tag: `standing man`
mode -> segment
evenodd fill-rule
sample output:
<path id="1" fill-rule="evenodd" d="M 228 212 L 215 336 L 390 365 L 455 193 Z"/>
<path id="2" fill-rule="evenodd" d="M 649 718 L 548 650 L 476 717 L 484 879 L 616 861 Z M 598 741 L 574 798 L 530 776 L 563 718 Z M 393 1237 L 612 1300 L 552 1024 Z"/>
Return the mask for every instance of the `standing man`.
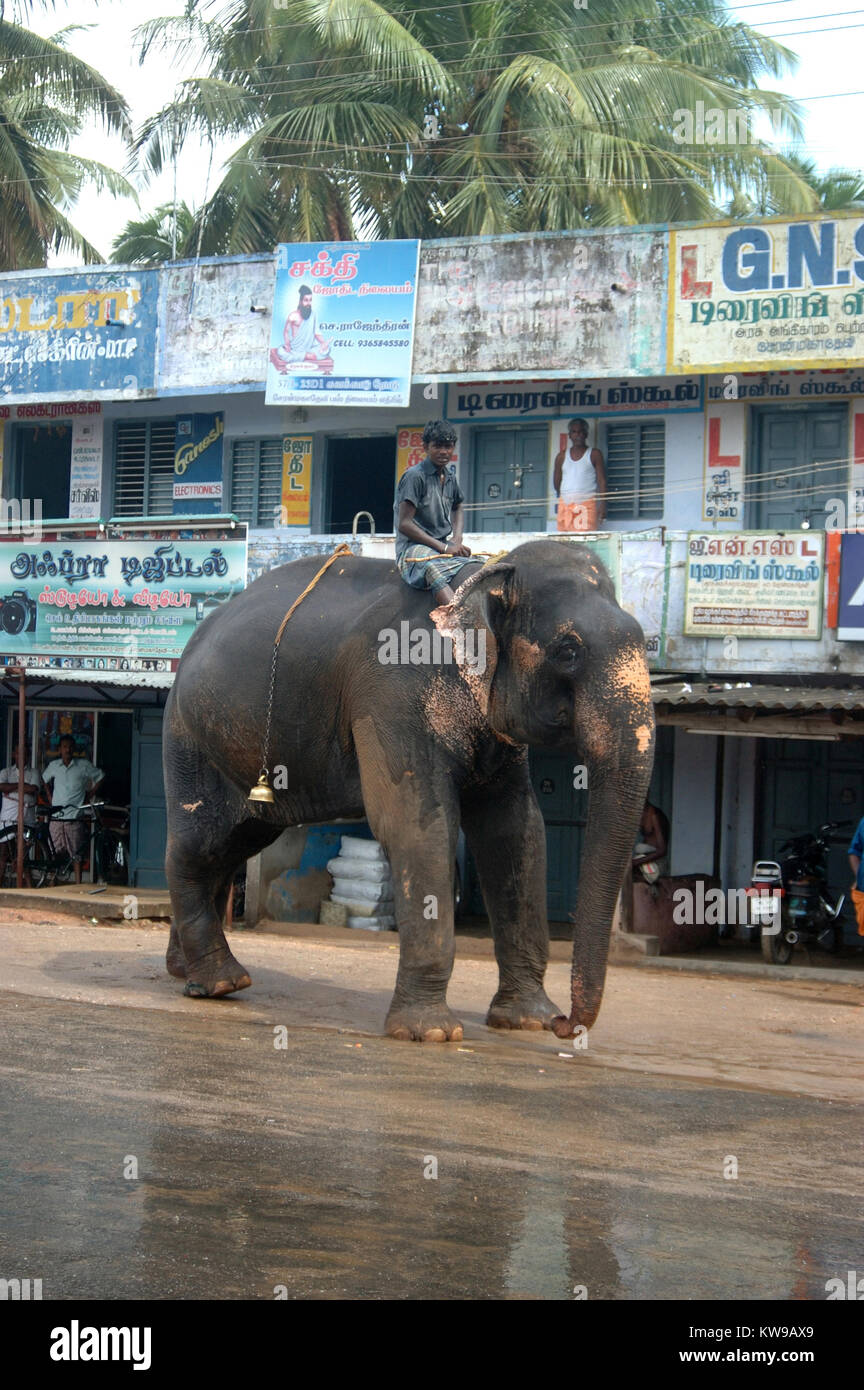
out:
<path id="1" fill-rule="evenodd" d="M 74 859 L 76 883 L 81 883 L 83 852 L 90 827 L 79 818 L 88 796 L 104 778 L 104 773 L 85 757 L 73 758 L 75 740 L 69 735 L 63 735 L 59 742 L 60 757 L 49 763 L 43 773 L 43 781 L 51 785 L 52 805 L 65 807 L 58 816 L 52 819 L 51 837 L 56 853 L 67 852 Z"/>
<path id="2" fill-rule="evenodd" d="M 313 296 L 311 288 L 302 284 L 299 290 L 298 307 L 287 316 L 283 334 L 283 346 L 270 350 L 270 361 L 280 374 L 285 374 L 290 368 L 319 371 L 327 375 L 332 373 L 333 361 L 330 355 L 330 344 L 317 331 L 317 317 L 313 308 Z"/>
<path id="3" fill-rule="evenodd" d="M 19 748 L 17 742 L 13 750 L 12 764 L 0 771 L 0 792 L 2 796 L 2 809 L 0 813 L 0 833 L 17 829 L 18 811 L 18 770 Z M 36 802 L 41 786 L 40 774 L 35 768 L 24 766 L 24 826 L 34 826 L 36 821 Z M 0 843 L 0 881 L 4 873 L 10 852 L 18 839 L 4 833 Z M 29 875 L 25 867 L 25 886 L 31 886 Z"/>
<path id="4" fill-rule="evenodd" d="M 854 881 L 851 887 L 851 896 L 857 920 L 857 934 L 864 938 L 864 868 L 861 863 L 864 858 L 864 818 L 858 824 L 849 848 L 849 860 L 854 876 Z"/>
<path id="5" fill-rule="evenodd" d="M 396 562 L 400 575 L 410 587 L 430 590 L 440 606 L 454 601 L 455 594 L 450 582 L 463 568 L 472 551 L 462 543 L 464 496 L 457 481 L 451 462 L 456 441 L 456 431 L 442 420 L 429 422 L 424 429 L 422 439 L 426 455 L 422 462 L 407 469 L 398 483 L 394 508 L 394 530 L 396 534 Z"/>
<path id="6" fill-rule="evenodd" d="M 664 875 L 668 872 L 668 861 L 669 823 L 665 813 L 646 799 L 642 813 L 637 839 L 633 853 L 633 869 L 646 864 L 657 864 L 656 877 Z"/>
<path id="7" fill-rule="evenodd" d="M 565 532 L 597 530 L 605 519 L 607 483 L 602 452 L 596 448 L 588 449 L 588 424 L 584 419 L 574 418 L 568 425 L 569 447 L 559 452 L 554 461 L 553 484 L 559 500 L 557 508 L 557 531 Z"/>

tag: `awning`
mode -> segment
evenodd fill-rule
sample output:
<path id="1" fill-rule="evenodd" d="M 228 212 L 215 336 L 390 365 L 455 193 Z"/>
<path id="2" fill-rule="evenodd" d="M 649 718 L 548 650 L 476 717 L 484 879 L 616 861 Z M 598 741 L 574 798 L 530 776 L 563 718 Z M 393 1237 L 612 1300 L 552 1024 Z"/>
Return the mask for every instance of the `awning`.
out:
<path id="1" fill-rule="evenodd" d="M 864 687 L 836 687 L 772 684 L 755 682 L 677 682 L 652 684 L 652 696 L 659 724 L 680 725 L 692 732 L 751 736 L 828 739 L 838 741 L 843 738 L 864 736 Z"/>
<path id="2" fill-rule="evenodd" d="M 96 687 L 108 685 L 128 689 L 157 688 L 169 689 L 174 681 L 175 672 L 153 672 L 105 671 L 53 668 L 26 667 L 26 681 L 43 683 L 49 681 L 59 685 L 70 683 L 80 683 Z M 17 676 L 10 673 L 16 668 L 0 668 L 0 681 L 6 680 L 17 685 Z"/>

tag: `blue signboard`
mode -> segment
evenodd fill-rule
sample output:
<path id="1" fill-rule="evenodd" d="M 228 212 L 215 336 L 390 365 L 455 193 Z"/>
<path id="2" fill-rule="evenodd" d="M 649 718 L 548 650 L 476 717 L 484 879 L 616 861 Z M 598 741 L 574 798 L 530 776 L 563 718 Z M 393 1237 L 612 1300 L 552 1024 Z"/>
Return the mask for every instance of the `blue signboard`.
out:
<path id="1" fill-rule="evenodd" d="M 222 414 L 197 413 L 190 416 L 178 417 L 176 424 L 173 493 L 173 514 L 192 514 L 221 513 L 224 419 Z"/>
<path id="2" fill-rule="evenodd" d="M 36 402 L 48 398 L 68 400 L 134 398 L 154 391 L 158 285 L 158 270 L 104 270 L 61 273 L 50 272 L 0 275 L 0 402 Z"/>
<path id="3" fill-rule="evenodd" d="M 410 396 L 419 240 L 279 245 L 277 256 L 277 270 L 270 349 L 267 367 L 266 404 L 384 406 L 403 407 L 409 405 Z"/>
<path id="4" fill-rule="evenodd" d="M 227 531 L 202 540 L 162 539 L 95 539 L 40 543 L 21 541 L 0 542 L 0 665 L 20 663 L 29 667 L 107 670 L 165 670 L 180 655 L 190 636 L 213 609 L 246 586 L 246 541 Z"/>
<path id="5" fill-rule="evenodd" d="M 852 532 L 841 535 L 841 558 L 837 640 L 864 641 L 864 532 Z"/>

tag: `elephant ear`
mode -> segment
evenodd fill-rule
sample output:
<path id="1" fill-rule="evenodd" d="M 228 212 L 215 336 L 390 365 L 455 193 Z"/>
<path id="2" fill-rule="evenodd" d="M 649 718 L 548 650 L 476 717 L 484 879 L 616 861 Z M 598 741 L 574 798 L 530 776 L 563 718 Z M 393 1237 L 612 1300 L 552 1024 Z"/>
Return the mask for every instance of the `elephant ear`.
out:
<path id="1" fill-rule="evenodd" d="M 454 657 L 466 682 L 485 716 L 498 659 L 498 647 L 507 617 L 515 606 L 515 564 L 505 560 L 484 567 L 458 588 L 454 602 L 448 606 L 434 609 L 430 617 L 440 632 L 453 638 Z"/>

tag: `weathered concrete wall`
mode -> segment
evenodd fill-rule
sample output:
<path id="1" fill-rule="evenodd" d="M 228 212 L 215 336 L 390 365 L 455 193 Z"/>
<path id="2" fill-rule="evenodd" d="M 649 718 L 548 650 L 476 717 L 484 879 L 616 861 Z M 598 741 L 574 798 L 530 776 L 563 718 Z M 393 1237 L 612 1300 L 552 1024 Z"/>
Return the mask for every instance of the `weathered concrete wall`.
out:
<path id="1" fill-rule="evenodd" d="M 258 386 L 262 391 L 268 352 L 275 271 L 274 256 L 229 258 L 168 267 L 162 270 L 159 303 L 159 383 L 161 395 L 212 390 L 248 390 Z M 264 307 L 265 313 L 252 313 L 252 304 Z"/>
<path id="2" fill-rule="evenodd" d="M 421 256 L 414 363 L 415 375 L 430 374 L 457 379 L 533 371 L 541 376 L 647 375 L 664 369 L 666 233 L 626 229 L 601 233 L 565 233 L 425 242 Z"/>
<path id="3" fill-rule="evenodd" d="M 425 243 L 421 249 L 413 371 L 415 377 L 460 380 L 506 378 L 509 373 L 561 377 L 643 376 L 665 371 L 666 232 L 620 229 L 615 231 L 446 240 Z M 233 390 L 263 388 L 269 342 L 275 271 L 274 256 L 225 258 L 169 267 L 161 271 L 159 392 L 163 394 L 219 388 Z M 251 303 L 265 306 L 266 313 L 251 313 Z"/>

